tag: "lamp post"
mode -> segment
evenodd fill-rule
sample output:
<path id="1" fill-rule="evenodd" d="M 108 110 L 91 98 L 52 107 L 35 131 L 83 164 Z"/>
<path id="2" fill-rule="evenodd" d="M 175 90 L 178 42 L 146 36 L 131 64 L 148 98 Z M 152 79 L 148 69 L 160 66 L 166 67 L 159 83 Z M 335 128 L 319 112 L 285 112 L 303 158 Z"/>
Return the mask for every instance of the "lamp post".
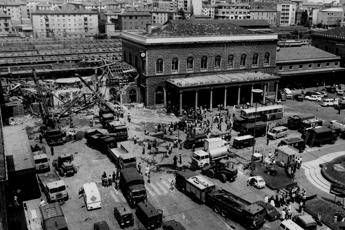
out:
<path id="1" fill-rule="evenodd" d="M 254 125 L 253 134 L 255 140 L 256 127 L 257 111 L 257 105 L 258 103 L 256 99 L 255 106 L 255 110 Z M 253 98 L 254 99 L 255 99 L 255 95 L 262 95 L 263 91 L 262 89 L 252 89 L 251 91 Z M 255 141 L 252 148 L 252 161 L 254 156 L 255 150 Z"/>

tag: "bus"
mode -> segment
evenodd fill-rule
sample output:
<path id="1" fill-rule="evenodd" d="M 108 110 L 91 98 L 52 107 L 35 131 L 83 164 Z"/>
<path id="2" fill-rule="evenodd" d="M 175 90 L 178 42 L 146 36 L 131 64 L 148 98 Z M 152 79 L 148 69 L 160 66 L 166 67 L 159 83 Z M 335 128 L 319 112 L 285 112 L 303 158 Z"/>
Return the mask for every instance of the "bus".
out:
<path id="1" fill-rule="evenodd" d="M 254 121 L 256 118 L 256 121 L 266 121 L 275 120 L 283 118 L 283 114 L 284 110 L 282 105 L 270 105 L 268 106 L 263 106 L 255 108 L 243 109 L 240 112 L 240 117 L 246 120 L 247 121 Z"/>

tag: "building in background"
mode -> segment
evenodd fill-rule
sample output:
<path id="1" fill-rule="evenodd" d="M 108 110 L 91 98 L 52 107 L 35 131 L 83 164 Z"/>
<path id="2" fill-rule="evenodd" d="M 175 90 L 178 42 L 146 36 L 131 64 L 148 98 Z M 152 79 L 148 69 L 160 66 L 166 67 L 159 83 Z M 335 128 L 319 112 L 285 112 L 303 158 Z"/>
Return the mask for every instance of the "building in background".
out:
<path id="1" fill-rule="evenodd" d="M 28 17 L 26 4 L 24 2 L 20 2 L 15 0 L 10 0 L 2 2 L 1 0 L 0 5 L 0 12 L 1 12 L 11 17 L 12 22 L 14 26 L 22 24 L 23 19 L 27 19 Z"/>
<path id="2" fill-rule="evenodd" d="M 222 4 L 217 4 L 215 5 L 215 9 L 214 18 L 217 19 L 228 19 L 232 20 L 241 19 L 250 19 L 250 5 L 248 4 L 244 4 L 242 3 L 238 4 L 220 3 Z"/>
<path id="3" fill-rule="evenodd" d="M 12 25 L 11 17 L 5 14 L 0 12 L 0 36 L 5 36 L 14 33 L 15 31 Z"/>
<path id="4" fill-rule="evenodd" d="M 284 2 L 279 2 L 277 5 L 277 11 L 280 12 L 280 20 L 279 25 L 282 26 L 290 26 L 295 25 L 296 7 L 296 3 L 295 3 L 288 1 L 282 1 Z"/>
<path id="5" fill-rule="evenodd" d="M 150 12 L 146 11 L 131 11 L 133 12 L 127 11 L 129 12 L 125 12 L 118 15 L 118 19 L 115 23 L 115 29 L 118 30 L 122 31 L 135 30 L 146 30 L 146 29 L 148 25 L 152 25 L 152 17 Z"/>
<path id="6" fill-rule="evenodd" d="M 280 20 L 280 13 L 275 9 L 265 8 L 267 9 L 250 9 L 250 18 L 253 20 L 264 20 L 268 22 L 271 26 L 279 26 Z"/>
<path id="7" fill-rule="evenodd" d="M 175 14 L 177 13 L 177 11 L 173 11 L 161 9 L 156 8 L 158 9 L 154 9 L 151 11 L 150 12 L 152 16 L 152 24 L 162 24 L 166 23 L 169 19 L 173 19 Z"/>
<path id="8" fill-rule="evenodd" d="M 313 12 L 313 25 L 332 26 L 340 26 L 342 21 L 344 20 L 344 13 L 343 8 L 337 7 L 332 7 L 334 8 L 321 9 L 323 10 L 315 9 Z"/>
<path id="9" fill-rule="evenodd" d="M 192 9 L 193 15 L 201 15 L 202 13 L 202 0 L 192 0 Z"/>
<path id="10" fill-rule="evenodd" d="M 55 38 L 64 37 L 87 37 L 94 36 L 98 34 L 98 16 L 97 12 L 83 10 L 75 11 L 64 11 L 37 11 L 32 13 L 32 23 L 34 36 L 38 38 L 57 37 Z"/>

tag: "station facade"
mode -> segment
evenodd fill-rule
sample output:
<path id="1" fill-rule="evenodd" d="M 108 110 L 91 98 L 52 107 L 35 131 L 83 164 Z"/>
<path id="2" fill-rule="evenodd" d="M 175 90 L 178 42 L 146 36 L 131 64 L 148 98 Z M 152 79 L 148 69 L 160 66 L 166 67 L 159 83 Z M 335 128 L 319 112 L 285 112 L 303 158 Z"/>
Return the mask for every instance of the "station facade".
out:
<path id="1" fill-rule="evenodd" d="M 137 68 L 139 75 L 137 80 L 138 90 L 138 100 L 148 106 L 163 105 L 176 111 L 182 111 L 183 107 L 200 106 L 215 107 L 220 104 L 224 106 L 245 103 L 253 103 L 252 88 L 260 88 L 264 90 L 262 102 L 266 103 L 266 97 L 273 93 L 273 98 L 276 99 L 279 77 L 275 75 L 276 71 L 277 34 L 259 34 L 242 28 L 233 24 L 219 20 L 182 20 L 180 21 L 171 21 L 160 28 L 146 33 L 132 32 L 123 32 L 122 37 L 123 60 Z"/>

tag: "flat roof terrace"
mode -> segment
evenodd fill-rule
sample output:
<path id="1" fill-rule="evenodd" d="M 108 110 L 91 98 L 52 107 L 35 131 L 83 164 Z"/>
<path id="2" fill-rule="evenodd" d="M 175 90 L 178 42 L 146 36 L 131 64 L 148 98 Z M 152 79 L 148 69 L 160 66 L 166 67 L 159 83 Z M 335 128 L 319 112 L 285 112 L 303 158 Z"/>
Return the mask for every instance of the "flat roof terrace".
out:
<path id="1" fill-rule="evenodd" d="M 181 78 L 171 79 L 167 80 L 167 83 L 172 86 L 181 89 L 201 87 L 211 87 L 209 86 L 218 87 L 224 87 L 224 85 L 229 85 L 233 84 L 238 85 L 242 83 L 251 83 L 256 82 L 276 80 L 280 79 L 280 77 L 275 75 L 270 74 L 261 72 L 244 72 L 240 73 L 233 73 L 215 74 L 203 76 L 199 76 L 186 78 Z"/>
<path id="2" fill-rule="evenodd" d="M 33 158 L 29 141 L 26 131 L 24 126 L 20 125 L 14 126 L 7 126 L 3 127 L 4 144 L 5 154 L 6 157 L 13 156 L 13 164 L 8 162 L 8 171 L 14 170 L 15 172 L 30 169 L 34 169 L 35 167 Z"/>

